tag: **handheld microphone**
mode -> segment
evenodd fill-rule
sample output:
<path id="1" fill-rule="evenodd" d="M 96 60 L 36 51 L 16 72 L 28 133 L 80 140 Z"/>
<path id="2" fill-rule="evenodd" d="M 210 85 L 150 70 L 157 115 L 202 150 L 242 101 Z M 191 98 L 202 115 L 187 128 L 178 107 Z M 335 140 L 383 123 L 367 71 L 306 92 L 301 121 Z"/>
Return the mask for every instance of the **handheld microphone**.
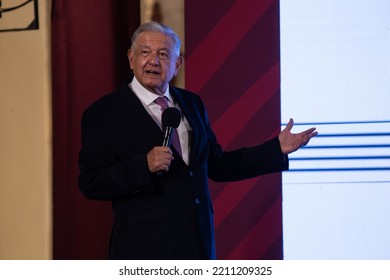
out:
<path id="1" fill-rule="evenodd" d="M 181 120 L 181 114 L 179 110 L 177 108 L 173 107 L 168 107 L 163 111 L 162 116 L 162 124 L 164 136 L 162 145 L 168 147 L 170 144 L 173 132 L 179 125 Z"/>
<path id="2" fill-rule="evenodd" d="M 162 146 L 166 146 L 166 147 L 170 146 L 171 139 L 175 128 L 179 126 L 181 119 L 181 114 L 179 110 L 177 108 L 173 107 L 168 107 L 163 111 L 162 115 L 162 119 L 161 121 L 163 129 L 163 134 L 164 134 Z M 160 171 L 156 173 L 159 175 L 162 175 L 163 173 L 164 172 Z"/>

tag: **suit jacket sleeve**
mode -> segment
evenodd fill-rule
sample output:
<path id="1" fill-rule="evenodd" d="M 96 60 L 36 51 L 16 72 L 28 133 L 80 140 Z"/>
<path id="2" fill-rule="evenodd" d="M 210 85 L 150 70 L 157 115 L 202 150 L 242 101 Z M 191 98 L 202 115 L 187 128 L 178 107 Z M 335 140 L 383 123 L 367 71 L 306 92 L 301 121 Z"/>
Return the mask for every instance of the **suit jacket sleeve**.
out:
<path id="1" fill-rule="evenodd" d="M 288 156 L 282 153 L 278 137 L 275 137 L 263 143 L 253 147 L 245 147 L 230 151 L 224 151 L 218 143 L 215 135 L 210 127 L 206 111 L 203 109 L 207 130 L 209 151 L 208 164 L 208 177 L 215 181 L 236 181 L 251 178 L 270 173 L 279 172 L 284 170 L 288 170 L 289 166 Z"/>
<path id="2" fill-rule="evenodd" d="M 210 178 L 216 181 L 234 181 L 251 178 L 265 174 L 288 170 L 288 157 L 281 152 L 279 140 L 276 137 L 264 143 L 254 147 L 247 147 L 232 151 L 221 151 L 219 147 L 212 149 L 212 153 L 209 158 L 209 178 Z"/>

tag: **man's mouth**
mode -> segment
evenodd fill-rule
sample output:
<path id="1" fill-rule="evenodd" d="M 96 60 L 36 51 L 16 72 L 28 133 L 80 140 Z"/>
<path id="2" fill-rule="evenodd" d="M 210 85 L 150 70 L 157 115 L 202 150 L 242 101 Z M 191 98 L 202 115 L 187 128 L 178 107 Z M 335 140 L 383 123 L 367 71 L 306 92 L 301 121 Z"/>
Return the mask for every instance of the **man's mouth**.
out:
<path id="1" fill-rule="evenodd" d="M 153 75 L 157 75 L 161 74 L 157 71 L 153 70 L 146 70 L 146 72 L 145 70 L 146 74 Z"/>

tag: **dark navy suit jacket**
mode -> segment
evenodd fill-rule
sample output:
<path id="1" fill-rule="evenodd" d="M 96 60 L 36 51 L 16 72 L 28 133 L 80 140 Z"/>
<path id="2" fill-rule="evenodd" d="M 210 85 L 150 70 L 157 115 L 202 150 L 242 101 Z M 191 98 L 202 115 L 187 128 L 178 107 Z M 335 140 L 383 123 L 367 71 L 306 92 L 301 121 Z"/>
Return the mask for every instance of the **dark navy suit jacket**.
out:
<path id="1" fill-rule="evenodd" d="M 82 146 L 79 157 L 80 174 L 79 179 L 79 186 L 86 198 L 112 201 L 114 220 L 110 246 L 110 259 L 216 259 L 214 234 L 213 209 L 208 187 L 208 178 L 217 181 L 234 181 L 288 169 L 288 157 L 282 154 L 277 137 L 258 146 L 225 152 L 218 143 L 210 125 L 205 108 L 199 96 L 186 90 L 171 87 L 171 94 L 193 130 L 191 145 L 189 166 L 188 167 L 173 148 L 174 158 L 168 171 L 162 175 L 152 174 L 148 168 L 146 155 L 153 147 L 161 145 L 163 135 L 161 130 L 147 112 L 126 83 L 117 90 L 99 99 L 84 112 L 82 120 Z"/>

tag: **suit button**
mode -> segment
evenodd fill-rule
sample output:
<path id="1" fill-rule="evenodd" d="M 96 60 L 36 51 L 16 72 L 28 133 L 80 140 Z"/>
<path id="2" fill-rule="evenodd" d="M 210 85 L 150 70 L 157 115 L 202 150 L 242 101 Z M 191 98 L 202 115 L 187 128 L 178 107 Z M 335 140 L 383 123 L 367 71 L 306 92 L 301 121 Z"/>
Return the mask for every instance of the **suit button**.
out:
<path id="1" fill-rule="evenodd" d="M 189 176 L 193 177 L 193 172 L 191 170 L 189 173 Z"/>
<path id="2" fill-rule="evenodd" d="M 198 206 L 200 202 L 200 201 L 197 197 L 195 200 L 195 202 Z"/>

